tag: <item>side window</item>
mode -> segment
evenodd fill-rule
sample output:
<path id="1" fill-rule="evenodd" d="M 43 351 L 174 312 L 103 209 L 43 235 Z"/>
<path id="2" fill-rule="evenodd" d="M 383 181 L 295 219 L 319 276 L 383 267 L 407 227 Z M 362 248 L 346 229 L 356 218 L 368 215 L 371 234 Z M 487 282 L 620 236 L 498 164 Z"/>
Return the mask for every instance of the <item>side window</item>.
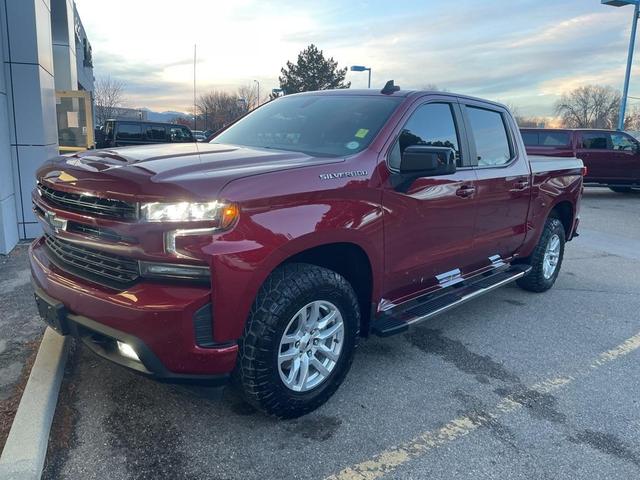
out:
<path id="1" fill-rule="evenodd" d="M 104 128 L 105 139 L 112 140 L 113 138 L 114 126 L 113 122 L 106 122 Z"/>
<path id="2" fill-rule="evenodd" d="M 193 137 L 190 130 L 185 127 L 179 125 L 170 128 L 171 142 L 189 142 L 193 141 Z"/>
<path id="3" fill-rule="evenodd" d="M 605 132 L 582 132 L 582 148 L 586 149 L 597 150 L 602 150 L 611 149 L 610 139 L 610 135 Z"/>
<path id="4" fill-rule="evenodd" d="M 637 150 L 637 143 L 631 138 L 629 136 L 622 133 L 612 133 L 611 137 L 613 148 L 614 150 L 623 151 L 628 151 L 632 152 Z"/>
<path id="5" fill-rule="evenodd" d="M 160 141 L 166 141 L 167 139 L 166 130 L 164 126 L 160 125 L 147 125 L 147 138 L 151 140 Z"/>
<path id="6" fill-rule="evenodd" d="M 118 125 L 117 134 L 117 140 L 142 140 L 142 126 L 138 124 L 122 123 Z"/>
<path id="7" fill-rule="evenodd" d="M 521 132 L 524 144 L 527 146 L 535 146 L 539 145 L 539 134 L 536 132 L 523 132 L 525 131 Z"/>
<path id="8" fill-rule="evenodd" d="M 401 155 L 408 146 L 417 145 L 448 147 L 454 149 L 458 165 L 461 166 L 461 157 L 457 130 L 451 105 L 446 103 L 432 103 L 419 106 L 409 119 L 403 128 L 389 155 L 389 166 L 393 169 L 399 169 Z"/>
<path id="9" fill-rule="evenodd" d="M 543 146 L 568 146 L 570 143 L 569 134 L 565 132 L 541 132 L 539 144 Z"/>
<path id="10" fill-rule="evenodd" d="M 508 164 L 512 157 L 512 153 L 504 120 L 501 112 L 480 108 L 467 106 L 466 109 L 475 142 L 478 166 L 498 166 Z"/>
<path id="11" fill-rule="evenodd" d="M 183 133 L 183 137 L 185 142 L 194 142 L 195 140 L 192 133 L 188 128 L 184 127 L 182 127 Z"/>

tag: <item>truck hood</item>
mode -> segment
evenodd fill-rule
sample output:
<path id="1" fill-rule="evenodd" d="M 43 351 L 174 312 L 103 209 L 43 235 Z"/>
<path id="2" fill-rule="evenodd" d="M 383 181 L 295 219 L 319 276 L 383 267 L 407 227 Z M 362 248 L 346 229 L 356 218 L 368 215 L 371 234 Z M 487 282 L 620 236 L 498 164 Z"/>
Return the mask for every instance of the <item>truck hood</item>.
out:
<path id="1" fill-rule="evenodd" d="M 48 162 L 39 169 L 37 175 L 39 180 L 67 191 L 73 191 L 111 198 L 130 200 L 133 196 L 137 199 L 152 200 L 186 199 L 193 200 L 216 198 L 226 184 L 235 179 L 264 173 L 343 161 L 340 157 L 313 157 L 303 153 L 219 144 L 199 143 L 177 143 L 149 145 L 112 149 L 88 151 L 70 156 L 59 157 Z"/>

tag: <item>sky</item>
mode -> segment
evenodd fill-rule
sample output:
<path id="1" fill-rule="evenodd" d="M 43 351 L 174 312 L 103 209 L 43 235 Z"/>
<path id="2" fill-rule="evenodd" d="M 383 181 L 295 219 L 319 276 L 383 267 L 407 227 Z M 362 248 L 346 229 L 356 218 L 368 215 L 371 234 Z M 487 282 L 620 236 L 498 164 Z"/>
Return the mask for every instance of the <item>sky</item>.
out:
<path id="1" fill-rule="evenodd" d="M 260 83 L 262 97 L 278 86 L 279 70 L 312 42 L 343 67 L 356 64 L 372 67 L 372 87 L 381 88 L 390 78 L 403 88 L 419 89 L 433 84 L 453 92 L 477 96 L 517 106 L 519 114 L 531 116 L 552 116 L 554 103 L 565 92 L 582 85 L 596 83 L 622 89 L 633 6 L 617 8 L 601 5 L 599 0 L 449 0 L 342 1 L 166 0 L 75 0 L 93 50 L 95 78 L 107 76 L 124 81 L 127 107 L 147 107 L 157 111 L 191 111 L 193 102 L 193 49 L 197 44 L 196 87 L 198 96 L 214 89 L 235 92 L 238 86 Z M 353 88 L 367 88 L 367 72 L 347 72 Z M 631 83 L 630 95 L 640 97 L 640 80 Z"/>

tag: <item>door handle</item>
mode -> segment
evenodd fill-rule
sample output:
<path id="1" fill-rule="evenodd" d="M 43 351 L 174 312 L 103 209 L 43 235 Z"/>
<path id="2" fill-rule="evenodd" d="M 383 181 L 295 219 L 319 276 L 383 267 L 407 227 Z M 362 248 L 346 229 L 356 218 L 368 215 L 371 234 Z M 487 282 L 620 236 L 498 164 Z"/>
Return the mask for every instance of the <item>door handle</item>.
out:
<path id="1" fill-rule="evenodd" d="M 458 189 L 456 191 L 456 195 L 462 198 L 469 198 L 473 196 L 475 194 L 476 190 L 475 186 L 469 185 L 463 185 Z"/>
<path id="2" fill-rule="evenodd" d="M 524 179 L 523 179 L 515 182 L 514 185 L 515 189 L 519 190 L 523 190 L 527 188 L 529 185 L 529 181 Z"/>

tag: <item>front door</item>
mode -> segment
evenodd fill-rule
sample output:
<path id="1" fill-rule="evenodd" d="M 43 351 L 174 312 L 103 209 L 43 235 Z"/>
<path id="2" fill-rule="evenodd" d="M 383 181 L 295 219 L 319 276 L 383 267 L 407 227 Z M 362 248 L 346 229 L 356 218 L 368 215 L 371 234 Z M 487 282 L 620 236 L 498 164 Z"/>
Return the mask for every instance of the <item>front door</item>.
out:
<path id="1" fill-rule="evenodd" d="M 587 182 L 591 182 L 615 184 L 629 180 L 630 176 L 629 167 L 636 154 L 634 150 L 621 150 L 622 142 L 627 143 L 626 134 L 615 134 L 617 148 L 613 143 L 613 138 L 610 132 L 594 130 L 580 132 L 576 156 L 582 160 L 587 168 Z M 629 149 L 633 140 L 628 139 Z"/>
<path id="2" fill-rule="evenodd" d="M 620 184 L 631 183 L 636 183 L 640 181 L 640 146 L 637 140 L 623 132 L 611 132 L 611 143 L 613 148 L 613 152 L 610 166 L 615 182 Z"/>
<path id="3" fill-rule="evenodd" d="M 444 98 L 418 105 L 403 124 L 394 143 L 390 146 L 386 158 L 386 165 L 390 175 L 383 191 L 385 268 L 386 273 L 383 297 L 392 303 L 398 303 L 418 294 L 449 284 L 466 271 L 469 264 L 473 263 L 472 245 L 476 212 L 474 193 L 476 177 L 473 169 L 465 167 L 468 151 L 465 137 L 458 127 L 463 122 L 457 102 L 449 102 Z M 399 185 L 394 183 L 402 152 L 410 145 L 446 146 L 455 150 L 457 158 L 457 172 L 450 175 L 417 178 Z"/>

